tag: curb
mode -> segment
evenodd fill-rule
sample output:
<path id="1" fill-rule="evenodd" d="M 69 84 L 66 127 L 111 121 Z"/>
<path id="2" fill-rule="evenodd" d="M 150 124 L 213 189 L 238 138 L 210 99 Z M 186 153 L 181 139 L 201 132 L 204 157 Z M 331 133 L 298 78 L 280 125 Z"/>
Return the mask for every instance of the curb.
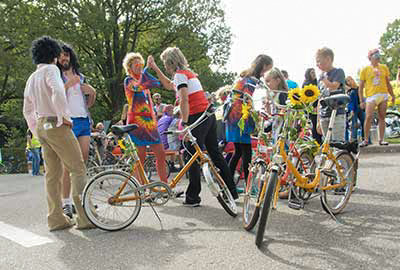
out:
<path id="1" fill-rule="evenodd" d="M 377 144 L 373 144 L 366 147 L 360 148 L 361 152 L 361 154 L 365 154 L 384 153 L 400 153 L 400 144 L 390 144 L 387 146 L 381 146 Z"/>

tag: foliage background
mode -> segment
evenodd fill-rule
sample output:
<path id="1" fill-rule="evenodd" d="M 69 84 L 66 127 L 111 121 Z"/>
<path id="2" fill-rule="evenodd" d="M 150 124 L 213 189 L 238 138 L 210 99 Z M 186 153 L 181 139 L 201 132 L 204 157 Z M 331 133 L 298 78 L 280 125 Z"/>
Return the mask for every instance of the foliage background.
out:
<path id="1" fill-rule="evenodd" d="M 116 121 L 120 118 L 120 113 L 125 102 L 123 87 L 124 72 L 122 66 L 123 57 L 130 51 L 140 52 L 145 58 L 152 53 L 160 67 L 162 66 L 159 56 L 164 49 L 170 46 L 178 46 L 187 57 L 192 69 L 198 74 L 205 90 L 211 92 L 226 84 L 232 84 L 235 74 L 225 70 L 225 65 L 229 57 L 232 34 L 224 19 L 224 12 L 220 7 L 220 0 L 74 0 L 67 1 L 53 0 L 29 1 L 25 0 L 0 0 L 0 147 L 25 144 L 26 125 L 22 113 L 22 99 L 26 80 L 35 68 L 32 63 L 29 51 L 32 40 L 43 35 L 48 35 L 71 44 L 78 53 L 82 73 L 86 76 L 87 80 L 97 91 L 97 102 L 90 112 L 95 122 L 110 119 Z M 165 103 L 174 103 L 175 92 L 157 88 L 155 91 L 161 93 Z"/>

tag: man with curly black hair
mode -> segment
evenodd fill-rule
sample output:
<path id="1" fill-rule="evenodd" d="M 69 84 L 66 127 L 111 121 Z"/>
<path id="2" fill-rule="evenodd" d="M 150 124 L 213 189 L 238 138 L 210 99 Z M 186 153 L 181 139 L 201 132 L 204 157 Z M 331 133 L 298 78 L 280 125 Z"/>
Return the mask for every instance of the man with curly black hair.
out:
<path id="1" fill-rule="evenodd" d="M 88 109 L 94 104 L 96 92 L 92 86 L 86 83 L 84 75 L 79 72 L 79 64 L 76 54 L 70 45 L 65 43 L 61 44 L 62 52 L 58 58 L 57 65 L 61 71 L 61 75 L 66 93 L 68 106 L 73 125 L 72 130 L 79 143 L 84 160 L 86 162 L 88 158 L 91 131 L 91 126 Z M 73 217 L 73 210 L 72 201 L 70 197 L 71 187 L 71 182 L 68 169 L 64 168 L 64 171 L 62 185 L 62 201 L 64 213 L 71 218 Z"/>
<path id="2" fill-rule="evenodd" d="M 67 100 L 63 82 L 60 76 L 60 72 L 56 65 L 57 57 L 61 54 L 61 49 L 57 41 L 48 36 L 44 36 L 33 41 L 31 50 L 33 62 L 37 65 L 37 69 L 32 73 L 27 82 L 24 93 L 24 100 L 23 113 L 26 120 L 31 131 L 39 140 L 42 146 L 46 169 L 46 186 L 48 209 L 48 226 L 50 231 L 65 229 L 74 225 L 71 219 L 64 215 L 61 203 L 61 179 L 63 172 L 63 163 L 70 172 L 72 185 L 72 197 L 77 210 L 76 229 L 84 229 L 93 228 L 93 226 L 87 218 L 83 210 L 81 202 L 81 195 L 86 182 L 86 170 L 81 151 L 77 140 L 74 136 L 71 130 L 72 124 L 69 111 L 67 107 Z"/>

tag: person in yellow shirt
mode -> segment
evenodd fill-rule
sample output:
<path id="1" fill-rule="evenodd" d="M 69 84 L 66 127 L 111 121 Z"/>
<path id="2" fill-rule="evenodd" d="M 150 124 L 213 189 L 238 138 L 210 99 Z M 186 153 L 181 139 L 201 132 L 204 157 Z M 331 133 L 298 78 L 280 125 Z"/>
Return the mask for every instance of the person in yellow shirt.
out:
<path id="1" fill-rule="evenodd" d="M 32 154 L 32 176 L 40 176 L 40 162 L 41 160 L 40 155 L 40 151 L 41 145 L 39 141 L 32 133 L 28 128 L 27 135 L 27 150 L 31 152 Z"/>
<path id="2" fill-rule="evenodd" d="M 360 107 L 366 111 L 366 117 L 364 125 L 365 135 L 365 140 L 360 144 L 360 148 L 368 145 L 368 141 L 372 118 L 376 105 L 378 108 L 379 130 L 379 145 L 388 145 L 388 143 L 384 141 L 385 122 L 387 103 L 390 94 L 393 104 L 395 104 L 395 98 L 392 87 L 390 83 L 390 76 L 388 67 L 384 64 L 380 64 L 380 54 L 378 48 L 373 50 L 369 51 L 368 55 L 371 65 L 363 68 L 360 74 L 360 82 L 359 89 Z"/>

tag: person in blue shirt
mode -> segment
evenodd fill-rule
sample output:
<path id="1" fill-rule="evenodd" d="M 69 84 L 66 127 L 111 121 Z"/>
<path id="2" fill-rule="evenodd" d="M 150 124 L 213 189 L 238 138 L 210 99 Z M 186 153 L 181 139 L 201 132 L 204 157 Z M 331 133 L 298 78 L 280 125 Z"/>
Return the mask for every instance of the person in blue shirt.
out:
<path id="1" fill-rule="evenodd" d="M 290 91 L 290 89 L 298 88 L 298 84 L 294 81 L 289 79 L 289 76 L 287 71 L 285 70 L 281 70 L 281 72 L 286 80 L 286 82 Z"/>
<path id="2" fill-rule="evenodd" d="M 365 137 L 364 132 L 365 111 L 360 108 L 359 98 L 358 91 L 358 86 L 354 79 L 350 76 L 347 76 L 345 80 L 345 85 L 347 89 L 347 92 L 350 97 L 350 101 L 347 107 L 348 112 L 349 116 L 352 120 L 351 121 L 351 140 L 357 140 L 358 128 L 361 128 L 361 134 L 363 142 Z M 349 131 L 350 127 L 346 129 L 345 137 L 348 142 L 349 139 Z M 358 125 L 358 121 L 360 121 L 360 125 Z"/>

